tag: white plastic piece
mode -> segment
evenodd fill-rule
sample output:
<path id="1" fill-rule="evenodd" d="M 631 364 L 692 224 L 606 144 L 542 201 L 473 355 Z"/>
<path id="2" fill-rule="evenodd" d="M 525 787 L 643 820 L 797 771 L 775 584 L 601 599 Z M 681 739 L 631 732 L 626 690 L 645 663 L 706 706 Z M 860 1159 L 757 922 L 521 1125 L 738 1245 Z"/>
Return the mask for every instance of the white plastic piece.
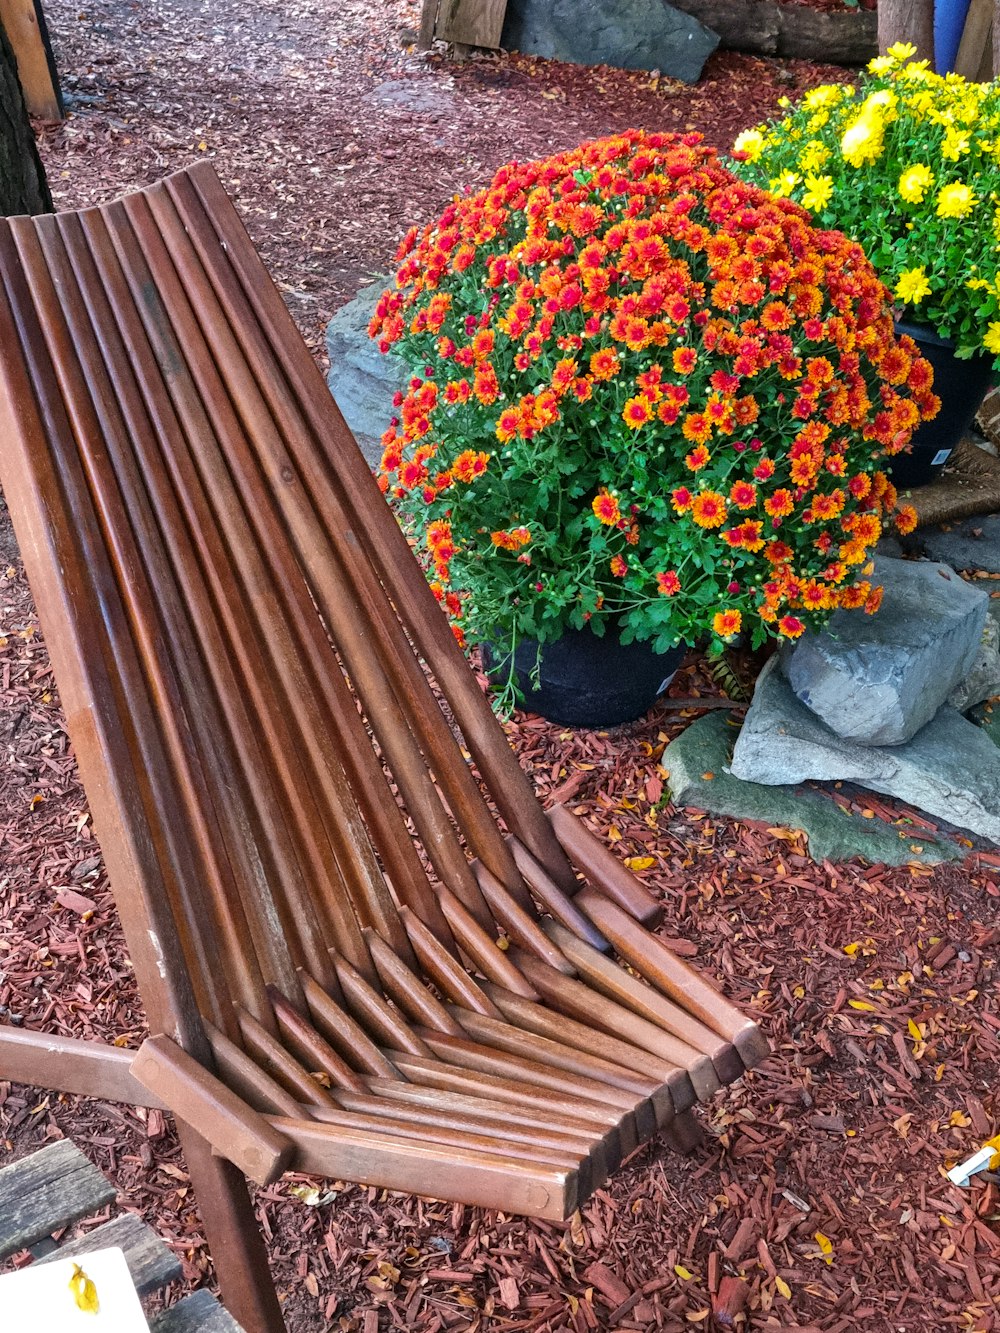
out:
<path id="1" fill-rule="evenodd" d="M 35 1264 L 0 1278 L 0 1308 L 4 1333 L 37 1333 L 42 1330 L 58 1333 L 143 1333 L 150 1332 L 121 1248 L 108 1248 L 72 1258 L 48 1260 L 45 1264 Z M 78 1308 L 70 1283 L 77 1265 L 96 1288 L 97 1312 Z"/>
<path id="2" fill-rule="evenodd" d="M 950 1170 L 947 1174 L 950 1181 L 958 1187 L 969 1187 L 972 1176 L 987 1169 L 991 1160 L 996 1154 L 997 1149 L 991 1146 L 985 1146 L 963 1162 Z"/>

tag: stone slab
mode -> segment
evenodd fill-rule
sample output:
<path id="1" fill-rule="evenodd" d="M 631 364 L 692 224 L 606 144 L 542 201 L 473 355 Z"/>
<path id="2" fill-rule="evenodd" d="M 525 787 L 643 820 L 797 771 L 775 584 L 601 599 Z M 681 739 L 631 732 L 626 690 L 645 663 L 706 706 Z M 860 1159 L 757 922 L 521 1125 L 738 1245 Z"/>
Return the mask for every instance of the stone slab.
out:
<path id="1" fill-rule="evenodd" d="M 719 35 L 698 20 L 661 0 L 509 0 L 501 40 L 504 49 L 585 65 L 607 65 L 629 69 L 657 70 L 667 76 L 688 83 L 698 82 L 705 62 L 719 44 Z"/>
<path id="2" fill-rule="evenodd" d="M 968 721 L 953 709 L 945 707 L 906 744 L 892 747 L 866 746 L 837 736 L 798 699 L 772 658 L 759 677 L 754 698 L 734 750 L 731 771 L 735 777 L 768 785 L 783 785 L 810 780 L 829 781 L 844 780 L 895 797 L 935 817 L 984 837 L 994 844 L 1000 843 L 1000 751 L 983 729 Z"/>
<path id="3" fill-rule="evenodd" d="M 990 602 L 991 613 L 987 615 L 981 640 L 971 667 L 967 675 L 949 695 L 947 704 L 960 712 L 965 712 L 972 707 L 1000 694 L 1000 623 L 991 611 L 998 603 Z"/>
<path id="4" fill-rule="evenodd" d="M 376 466 L 382 454 L 381 438 L 394 413 L 393 396 L 404 389 L 411 374 L 400 358 L 391 353 L 383 355 L 368 334 L 367 328 L 379 296 L 394 280 L 389 274 L 361 290 L 354 299 L 337 311 L 329 322 L 326 338 L 330 367 L 327 378 L 328 386 L 370 465 Z"/>
<path id="5" fill-rule="evenodd" d="M 940 526 L 923 527 L 903 539 L 891 537 L 880 543 L 879 550 L 892 555 L 905 551 L 947 564 L 958 570 L 981 570 L 991 573 L 1000 573 L 1000 514 L 974 517 Z"/>
<path id="6" fill-rule="evenodd" d="M 832 730 L 849 741 L 889 747 L 906 742 L 928 723 L 958 684 L 968 676 L 981 643 L 989 598 L 944 564 L 877 557 L 873 580 L 884 587 L 882 607 L 874 617 L 851 611 L 837 611 L 823 631 L 802 637 L 782 659 L 792 692 Z"/>
<path id="7" fill-rule="evenodd" d="M 738 727 L 728 715 L 714 712 L 698 719 L 666 747 L 662 761 L 669 774 L 668 783 L 675 804 L 706 810 L 714 814 L 763 823 L 769 827 L 785 827 L 805 833 L 813 860 L 837 862 L 858 856 L 872 864 L 897 865 L 917 861 L 933 864 L 960 858 L 965 852 L 949 839 L 939 841 L 912 829 L 892 827 L 879 820 L 864 820 L 845 811 L 819 791 L 792 785 L 772 786 L 741 780 L 728 771 Z"/>

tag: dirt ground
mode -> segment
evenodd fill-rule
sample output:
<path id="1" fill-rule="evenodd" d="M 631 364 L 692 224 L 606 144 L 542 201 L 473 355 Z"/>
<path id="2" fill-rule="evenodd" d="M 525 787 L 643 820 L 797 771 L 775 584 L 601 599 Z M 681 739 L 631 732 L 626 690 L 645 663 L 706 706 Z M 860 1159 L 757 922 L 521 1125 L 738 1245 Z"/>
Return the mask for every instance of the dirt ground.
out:
<path id="1" fill-rule="evenodd" d="M 664 804 L 663 743 L 692 716 L 662 707 L 620 734 L 566 733 L 532 718 L 516 718 L 510 736 L 545 800 L 567 800 L 611 841 L 666 904 L 665 934 L 763 1024 L 774 1058 L 706 1110 L 707 1146 L 686 1160 L 646 1147 L 572 1221 L 558 1227 L 331 1182 L 286 1180 L 256 1195 L 291 1333 L 385 1329 L 551 1330 L 728 1328 L 935 1333 L 997 1329 L 1000 1294 L 1000 1196 L 992 1183 L 961 1192 L 944 1180 L 944 1168 L 997 1130 L 1000 1009 L 996 975 L 1000 857 L 937 868 L 814 865 L 794 832 L 748 826 Z M 646 75 L 560 67 L 514 57 L 487 57 L 458 65 L 408 52 L 402 35 L 418 21 L 410 0 L 179 3 L 56 0 L 45 6 L 72 115 L 42 132 L 43 153 L 58 207 L 79 207 L 143 185 L 201 156 L 212 157 L 317 356 L 329 313 L 375 273 L 385 271 L 405 226 L 432 217 L 455 190 L 482 182 L 497 165 L 631 125 L 701 130 L 718 145 L 774 109 L 780 95 L 836 75 L 836 70 L 721 55 L 694 89 Z M 0 1020 L 138 1046 L 145 1025 L 6 509 L 0 508 Z M 0 1150 L 11 1156 L 58 1135 L 71 1136 L 182 1256 L 188 1286 L 210 1277 L 210 1266 L 172 1125 L 162 1115 L 0 1084 Z M 689 662 L 672 689 L 680 697 L 719 692 L 700 662 Z M 718 1279 L 736 1276 L 738 1314 L 719 1309 Z"/>

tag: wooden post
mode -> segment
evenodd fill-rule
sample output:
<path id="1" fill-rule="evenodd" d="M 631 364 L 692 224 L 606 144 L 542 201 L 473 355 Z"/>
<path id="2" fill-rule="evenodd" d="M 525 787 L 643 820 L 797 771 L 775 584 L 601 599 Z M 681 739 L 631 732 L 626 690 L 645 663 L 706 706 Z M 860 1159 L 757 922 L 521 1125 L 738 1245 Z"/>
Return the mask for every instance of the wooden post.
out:
<path id="1" fill-rule="evenodd" d="M 878 40 L 880 53 L 884 53 L 888 47 L 898 42 L 908 42 L 916 46 L 916 59 L 928 59 L 934 68 L 933 15 L 933 0 L 880 0 L 878 11 Z"/>
<path id="2" fill-rule="evenodd" d="M 188 1171 L 224 1302 L 228 1310 L 247 1333 L 287 1333 L 269 1269 L 267 1253 L 243 1175 L 232 1163 L 215 1155 L 208 1143 L 179 1118 L 176 1123 Z"/>
<path id="3" fill-rule="evenodd" d="M 996 6 L 995 0 L 972 0 L 963 30 L 961 40 L 955 62 L 955 72 L 972 81 L 988 82 L 993 77 L 995 32 L 994 14 Z"/>
<path id="4" fill-rule="evenodd" d="M 40 0 L 0 0 L 0 17 L 16 56 L 18 74 L 28 112 L 37 118 L 50 121 L 62 121 L 64 113 L 53 56 Z"/>

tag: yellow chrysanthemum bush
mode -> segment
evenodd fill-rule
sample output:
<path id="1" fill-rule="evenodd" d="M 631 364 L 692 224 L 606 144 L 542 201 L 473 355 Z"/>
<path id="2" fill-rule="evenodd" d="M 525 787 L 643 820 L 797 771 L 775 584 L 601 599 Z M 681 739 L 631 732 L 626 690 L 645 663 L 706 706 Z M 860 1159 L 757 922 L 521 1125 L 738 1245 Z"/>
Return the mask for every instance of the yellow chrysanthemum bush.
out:
<path id="1" fill-rule="evenodd" d="M 537 162 L 506 165 L 483 192 L 455 199 L 438 222 L 402 242 L 396 286 L 382 295 L 369 330 L 383 350 L 403 354 L 414 374 L 383 440 L 380 482 L 425 558 L 429 577 L 462 638 L 514 646 L 522 638 L 546 642 L 588 623 L 599 635 L 613 621 L 623 641 L 650 640 L 658 651 L 707 638 L 718 649 L 743 629 L 759 644 L 768 634 L 796 637 L 840 607 L 876 609 L 879 594 L 867 578 L 869 553 L 896 498 L 878 460 L 904 447 L 914 427 L 936 409 L 929 368 L 909 338 L 895 338 L 888 295 L 858 245 L 837 232 L 816 230 L 805 210 L 736 179 L 698 137 L 631 132 Z M 896 520 L 907 531 L 915 516 L 905 507 Z"/>
<path id="2" fill-rule="evenodd" d="M 1000 365 L 1000 85 L 971 83 L 954 74 L 937 76 L 924 61 L 913 61 L 914 47 L 901 43 L 871 62 L 859 85 L 829 85 L 811 89 L 782 120 L 742 133 L 734 143 L 734 170 L 745 179 L 802 204 L 820 226 L 837 228 L 859 241 L 905 315 L 954 343 L 960 358 L 987 351 Z"/>

